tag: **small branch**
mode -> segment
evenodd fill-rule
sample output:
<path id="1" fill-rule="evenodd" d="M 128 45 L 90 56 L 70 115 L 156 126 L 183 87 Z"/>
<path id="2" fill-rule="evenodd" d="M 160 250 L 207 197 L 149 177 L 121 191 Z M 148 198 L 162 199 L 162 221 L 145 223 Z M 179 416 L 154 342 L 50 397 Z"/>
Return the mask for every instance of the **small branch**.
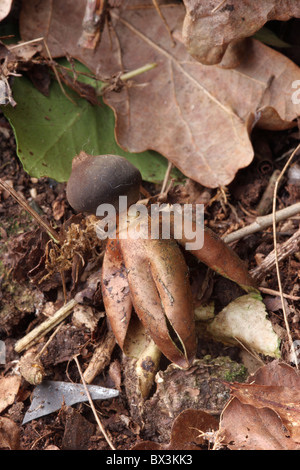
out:
<path id="1" fill-rule="evenodd" d="M 214 8 L 211 12 L 212 13 L 214 13 L 223 6 L 226 1 L 227 0 L 223 0 L 215 7 Z"/>
<path id="2" fill-rule="evenodd" d="M 288 317 L 284 300 L 282 287 L 280 273 L 278 255 L 277 248 L 276 217 L 276 207 L 277 191 L 280 181 L 293 158 L 300 148 L 300 143 L 293 152 L 289 158 L 276 181 L 274 190 L 273 205 L 273 230 L 274 244 L 275 260 L 277 276 L 282 306 L 284 319 L 285 324 L 289 343 L 292 352 L 294 357 L 294 361 L 297 369 L 298 369 L 298 361 L 295 349 L 290 330 L 288 322 Z"/>
<path id="3" fill-rule="evenodd" d="M 235 241 L 239 240 L 249 235 L 265 229 L 272 226 L 273 220 L 273 213 L 263 216 L 257 217 L 255 221 L 251 224 L 227 235 L 222 238 L 225 243 L 231 243 Z M 294 216 L 300 212 L 300 203 L 296 203 L 275 213 L 276 222 L 279 222 L 288 218 Z"/>
<path id="4" fill-rule="evenodd" d="M 103 370 L 110 362 L 112 352 L 116 344 L 116 340 L 114 334 L 109 330 L 104 340 L 101 344 L 97 346 L 90 361 L 88 366 L 85 371 L 83 375 L 86 383 L 91 384 L 97 375 L 99 375 Z"/>
<path id="5" fill-rule="evenodd" d="M 160 195 L 161 196 L 163 195 L 166 189 L 168 181 L 169 181 L 170 176 L 173 166 L 172 161 L 171 163 L 169 160 L 168 165 L 165 175 L 163 183 L 161 188 Z"/>
<path id="6" fill-rule="evenodd" d="M 141 74 L 151 70 L 157 66 L 157 64 L 155 63 L 150 63 L 136 69 L 126 73 L 120 75 L 118 79 L 122 81 L 120 82 L 125 82 Z M 103 95 L 103 94 L 106 90 L 111 88 L 112 84 L 110 82 L 106 82 L 98 81 L 96 89 L 96 94 L 99 96 Z"/>
<path id="7" fill-rule="evenodd" d="M 0 187 L 1 187 L 11 195 L 20 205 L 24 209 L 36 220 L 41 227 L 43 227 L 55 243 L 59 243 L 58 236 L 55 230 L 48 224 L 44 221 L 34 209 L 30 207 L 26 200 L 21 197 L 15 190 L 2 179 L 0 177 Z"/>
<path id="8" fill-rule="evenodd" d="M 259 289 L 262 293 L 274 296 L 280 296 L 280 292 L 275 290 L 263 287 L 259 287 Z M 283 297 L 290 300 L 299 301 L 300 299 L 300 297 L 288 294 L 283 293 Z"/>
<path id="9" fill-rule="evenodd" d="M 68 316 L 77 303 L 73 298 L 66 304 L 62 307 L 51 317 L 46 320 L 18 341 L 15 345 L 15 352 L 19 353 L 35 344 L 44 336 L 54 328 Z"/>
<path id="10" fill-rule="evenodd" d="M 131 79 L 154 68 L 158 65 L 155 63 L 149 63 L 136 69 L 132 71 L 122 74 L 120 77 L 121 80 L 124 81 Z"/>
<path id="11" fill-rule="evenodd" d="M 80 38 L 78 43 L 80 47 L 94 50 L 99 43 L 101 39 L 101 35 L 104 29 L 108 2 L 107 0 L 87 0 L 85 12 L 84 17 L 82 23 L 82 34 Z"/>
<path id="12" fill-rule="evenodd" d="M 300 228 L 288 240 L 277 247 L 277 255 L 278 263 L 282 261 L 299 250 L 300 242 Z M 250 272 L 253 278 L 258 280 L 265 276 L 265 274 L 271 271 L 275 267 L 276 261 L 275 251 L 274 250 L 268 254 L 263 260 L 260 265 L 252 269 Z"/>
<path id="13" fill-rule="evenodd" d="M 116 450 L 112 443 L 103 426 L 99 418 L 90 394 L 86 383 L 81 370 L 79 362 L 76 356 L 74 356 L 74 359 L 76 363 L 82 382 L 92 410 L 96 421 L 101 431 L 107 442 L 112 450 Z"/>

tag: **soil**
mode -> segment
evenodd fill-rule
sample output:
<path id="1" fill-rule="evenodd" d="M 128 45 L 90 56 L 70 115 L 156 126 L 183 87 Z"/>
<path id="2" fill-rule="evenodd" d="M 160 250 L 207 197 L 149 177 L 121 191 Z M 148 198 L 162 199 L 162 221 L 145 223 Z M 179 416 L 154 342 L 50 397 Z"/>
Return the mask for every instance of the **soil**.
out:
<path id="1" fill-rule="evenodd" d="M 6 363 L 0 366 L 1 377 L 5 377 L 16 370 L 23 353 L 17 354 L 14 349 L 15 343 L 63 305 L 64 301 L 79 295 L 81 302 L 92 314 L 92 324 L 76 323 L 73 315 L 68 317 L 47 346 L 41 357 L 44 378 L 48 380 L 81 383 L 80 373 L 72 357 L 77 354 L 83 371 L 88 366 L 95 348 L 107 335 L 106 322 L 99 283 L 104 246 L 93 239 L 83 218 L 76 218 L 66 199 L 65 186 L 47 178 L 33 179 L 23 169 L 16 155 L 16 146 L 12 130 L 4 117 L 0 115 L 0 162 L 1 178 L 10 184 L 56 231 L 64 234 L 71 222 L 79 221 L 86 245 L 79 251 L 82 241 L 77 231 L 72 233 L 73 241 L 78 237 L 78 245 L 74 253 L 63 253 L 60 265 L 57 260 L 47 264 L 53 243 L 35 220 L 5 191 L 0 190 L 0 339 L 6 345 Z M 163 357 L 160 366 L 160 380 L 155 384 L 147 401 L 142 405 L 131 380 L 130 371 L 118 346 L 114 348 L 104 369 L 95 379 L 93 384 L 119 389 L 119 397 L 108 400 L 97 400 L 95 404 L 103 425 L 117 450 L 128 450 L 143 439 L 157 442 L 168 442 L 173 420 L 182 410 L 191 408 L 204 410 L 218 418 L 229 397 L 228 388 L 222 383 L 214 380 L 219 376 L 223 380 L 244 381 L 252 367 L 239 347 L 226 346 L 213 340 L 200 338 L 198 345 L 197 359 L 189 373 L 175 368 Z M 205 203 L 206 222 L 219 236 L 248 224 L 255 218 L 257 206 L 274 170 L 283 168 L 284 161 L 277 159 L 296 144 L 298 133 L 294 130 L 278 133 L 253 134 L 256 156 L 252 165 L 241 171 L 225 192 L 208 190 L 190 181 L 184 186 L 174 186 L 167 195 L 170 201 L 183 200 L 187 191 L 199 202 L 202 198 Z M 60 410 L 22 425 L 23 418 L 30 405 L 34 386 L 22 378 L 20 389 L 13 403 L 0 414 L 15 422 L 20 431 L 20 447 L 25 450 L 66 449 L 109 450 L 109 445 L 97 426 L 90 407 L 86 402 L 69 406 L 63 405 Z M 240 294 L 240 289 L 233 283 L 219 276 L 206 276 L 206 268 L 187 255 L 194 288 L 203 300 L 213 299 L 218 311 Z M 247 237 L 233 246 L 235 250 L 251 269 L 273 249 L 272 228 Z M 284 293 L 299 296 L 300 253 L 295 253 L 281 263 L 281 278 Z M 264 295 L 270 319 L 276 331 L 285 332 L 283 313 L 277 296 Z M 277 206 L 281 208 L 299 201 L 298 184 L 286 178 L 279 192 Z M 300 339 L 299 301 L 287 299 L 292 340 Z M 286 241 L 299 227 L 299 217 L 294 217 L 279 225 L 278 242 Z M 279 290 L 275 269 L 265 275 L 262 285 L 270 289 Z M 258 157 L 262 136 L 273 158 L 264 161 Z M 281 350 L 283 360 L 290 364 L 287 339 L 284 333 Z M 160 188 L 145 183 L 144 187 L 155 195 Z M 48 334 L 37 345 L 38 352 L 49 338 Z M 265 357 L 259 359 L 266 363 L 272 359 Z M 199 389 L 205 390 L 199 399 Z M 208 448 L 208 444 L 202 444 L 200 448 Z M 79 263 L 84 256 L 86 264 Z"/>

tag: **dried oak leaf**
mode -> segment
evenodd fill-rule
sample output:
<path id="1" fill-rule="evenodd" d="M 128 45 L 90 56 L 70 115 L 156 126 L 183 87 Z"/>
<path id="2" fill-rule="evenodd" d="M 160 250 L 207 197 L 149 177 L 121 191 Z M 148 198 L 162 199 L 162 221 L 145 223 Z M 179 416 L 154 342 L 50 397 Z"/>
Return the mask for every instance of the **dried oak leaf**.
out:
<path id="1" fill-rule="evenodd" d="M 158 67 L 134 78 L 134 82 L 117 93 L 112 92 L 105 95 L 104 100 L 114 110 L 116 118 L 116 138 L 120 146 L 130 152 L 141 152 L 151 148 L 166 157 L 187 176 L 211 188 L 230 184 L 238 170 L 250 164 L 253 158 L 253 151 L 249 136 L 254 123 L 272 130 L 286 129 L 294 126 L 293 120 L 299 115 L 300 106 L 293 104 L 291 98 L 292 82 L 299 77 L 299 68 L 283 55 L 255 40 L 247 39 L 247 49 L 239 66 L 233 70 L 226 70 L 216 66 L 207 67 L 194 60 L 187 51 L 180 37 L 185 11 L 184 5 L 177 4 L 162 6 L 163 13 L 176 39 L 176 47 L 172 45 L 169 35 L 151 0 L 129 0 L 122 2 L 122 7 L 110 10 L 111 24 L 104 29 L 100 44 L 92 51 L 79 47 L 78 43 L 82 30 L 82 22 L 86 1 L 80 0 L 74 5 L 73 1 L 29 0 L 23 3 L 21 18 L 21 34 L 24 41 L 44 35 L 52 55 L 56 57 L 68 54 L 86 64 L 93 72 L 108 78 L 124 71 L 134 70 L 148 63 L 156 63 Z"/>
<path id="2" fill-rule="evenodd" d="M 229 384 L 234 397 L 224 409 L 221 425 L 221 429 L 224 434 L 224 443 L 235 449 L 246 449 L 283 450 L 300 449 L 300 409 L 299 405 L 300 399 L 299 387 L 300 383 L 300 377 L 299 372 L 287 365 L 276 360 L 271 363 L 259 369 L 254 375 L 249 377 L 247 384 Z"/>
<path id="3" fill-rule="evenodd" d="M 20 450 L 20 430 L 16 423 L 10 419 L 5 417 L 0 417 L 0 449 L 5 450 L 9 449 L 10 450 Z"/>
<path id="4" fill-rule="evenodd" d="M 167 444 L 161 444 L 151 441 L 143 441 L 133 446 L 130 450 L 201 450 L 201 446 L 204 442 L 203 433 L 210 433 L 217 430 L 219 425 L 218 421 L 211 415 L 201 410 L 188 409 L 181 412 L 173 422 L 171 434 L 171 441 Z"/>
<path id="5" fill-rule="evenodd" d="M 24 233 L 12 238 L 9 242 L 8 262 L 13 269 L 13 279 L 21 284 L 29 279 L 27 278 L 32 276 L 28 274 L 44 261 L 45 249 L 49 239 L 49 237 L 43 229 L 39 228 L 38 229 Z"/>
<path id="6" fill-rule="evenodd" d="M 233 398 L 223 412 L 221 427 L 223 438 L 222 443 L 232 450 L 299 450 L 300 446 L 295 443 L 284 430 L 280 417 L 274 411 L 269 408 L 265 408 L 259 409 L 249 405 L 242 404 L 237 398 Z"/>
<path id="7" fill-rule="evenodd" d="M 4 410 L 9 406 L 13 404 L 18 393 L 21 383 L 21 377 L 16 375 L 9 376 L 0 378 L 0 414 Z"/>
<path id="8" fill-rule="evenodd" d="M 242 403 L 251 405 L 257 408 L 269 408 L 276 412 L 281 418 L 283 423 L 290 432 L 291 436 L 296 442 L 300 442 L 300 394 L 299 390 L 293 390 L 288 387 L 278 386 L 259 385 L 253 384 L 249 385 L 243 384 L 231 385 L 232 394 Z"/>
<path id="9" fill-rule="evenodd" d="M 209 1 L 191 0 L 184 0 L 186 10 L 186 14 L 183 26 L 183 39 L 187 49 L 192 56 L 201 63 L 208 65 L 218 64 L 222 61 L 222 65 L 229 66 L 237 66 L 245 49 L 240 40 L 251 36 L 262 27 L 267 21 L 278 20 L 285 21 L 293 17 L 300 17 L 300 0 L 286 0 L 282 1 L 274 0 L 268 0 L 261 2 L 254 0 L 231 0 L 230 4 L 226 3 L 215 9 L 221 2 L 217 0 L 213 2 Z"/>

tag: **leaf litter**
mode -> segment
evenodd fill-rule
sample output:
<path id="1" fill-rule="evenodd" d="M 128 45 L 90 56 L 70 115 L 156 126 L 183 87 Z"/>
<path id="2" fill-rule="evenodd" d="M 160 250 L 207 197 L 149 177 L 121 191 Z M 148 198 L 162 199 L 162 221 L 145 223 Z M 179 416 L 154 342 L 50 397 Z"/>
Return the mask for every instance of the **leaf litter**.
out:
<path id="1" fill-rule="evenodd" d="M 272 449 L 277 448 L 291 449 L 298 448 L 299 433 L 298 386 L 298 371 L 274 360 L 258 370 L 254 376 L 250 376 L 247 384 L 236 383 L 236 375 L 215 379 L 211 382 L 227 391 L 224 395 L 224 400 L 216 414 L 217 420 L 212 419 L 211 408 L 204 404 L 205 411 L 190 409 L 182 412 L 183 404 L 181 400 L 186 397 L 185 390 L 191 401 L 186 402 L 199 405 L 198 397 L 204 398 L 200 387 L 192 383 L 188 385 L 188 376 L 192 380 L 197 366 L 200 370 L 204 366 L 194 363 L 186 370 L 170 367 L 172 379 L 160 372 L 156 375 L 157 391 L 150 400 L 140 400 L 136 393 L 136 388 L 129 388 L 132 377 L 130 368 L 126 368 L 126 361 L 120 359 L 125 369 L 126 381 L 125 386 L 127 397 L 137 398 L 137 404 L 149 412 L 153 404 L 151 400 L 155 398 L 157 404 L 167 404 L 166 415 L 170 418 L 166 428 L 171 434 L 160 437 L 154 430 L 154 423 L 148 423 L 146 414 L 141 421 L 134 413 L 134 400 L 130 411 L 126 410 L 114 399 L 111 404 L 103 408 L 109 417 L 105 419 L 107 426 L 113 425 L 111 429 L 118 429 L 115 435 L 115 442 L 121 442 L 121 434 L 125 430 L 111 414 L 116 412 L 131 431 L 127 436 L 127 448 L 132 435 L 142 437 L 145 441 L 137 445 L 158 449 L 169 449 L 233 448 Z M 1 430 L 6 429 L 0 443 L 3 448 L 20 448 L 18 425 L 5 416 L 17 416 L 17 407 L 29 394 L 23 384 L 19 392 L 14 393 L 6 410 L 6 414 L 1 420 Z M 77 421 L 75 416 L 68 416 L 68 412 L 62 408 L 58 417 L 66 426 L 62 448 L 80 448 L 80 439 L 76 433 L 84 423 Z M 98 281 L 94 284 L 84 283 L 74 283 L 74 292 L 78 291 L 80 300 L 86 299 L 93 308 Z M 206 207 L 212 217 L 212 226 L 217 227 L 217 223 L 228 216 L 225 206 L 214 202 L 213 209 Z M 84 344 L 84 338 L 98 333 L 91 333 L 91 324 L 85 324 L 80 348 L 83 362 L 88 363 L 91 352 L 90 346 Z M 53 348 L 51 357 L 42 356 L 42 363 L 48 367 L 54 364 L 63 364 L 72 358 L 72 348 L 55 361 L 54 356 L 57 349 Z M 56 335 L 58 350 L 62 348 L 65 331 L 71 333 L 73 329 L 72 321 L 67 323 Z M 28 423 L 28 433 L 42 422 L 38 419 L 37 423 Z M 275 125 L 290 127 L 290 121 L 283 124 L 280 118 Z M 66 204 L 57 220 L 63 217 L 69 209 Z M 61 278 L 51 288 L 57 290 L 61 284 Z M 91 441 L 82 445 L 91 445 L 94 431 L 89 430 L 87 434 L 92 436 Z M 115 374 L 116 382 L 120 389 L 120 374 Z M 209 369 L 213 373 L 218 364 L 210 364 Z M 109 379 L 104 375 L 99 382 L 109 383 Z M 186 425 L 186 431 L 180 436 L 178 430 Z M 71 423 L 74 423 L 75 433 L 70 435 Z M 44 293 L 51 298 L 51 289 L 45 289 Z M 124 28 L 126 20 L 121 10 L 121 17 Z M 78 279 L 76 270 L 72 272 L 73 280 Z M 296 310 L 291 310 L 290 314 L 297 318 Z M 83 269 L 82 274 L 88 276 L 90 271 Z M 227 403 L 230 389 L 233 398 Z M 164 389 L 164 385 L 171 388 L 167 394 Z M 36 258 L 31 258 L 31 263 L 36 266 Z M 12 375 L 18 383 L 20 376 Z M 120 366 L 117 359 L 115 363 L 118 370 Z M 7 368 L 8 372 L 13 364 L 8 364 Z M 208 339 L 205 346 L 210 348 Z M 5 381 L 11 376 L 5 375 Z M 245 430 L 245 423 L 250 424 Z M 23 281 L 26 281 L 25 270 Z M 218 419 L 221 413 L 220 426 Z M 3 392 L 4 400 L 7 392 Z M 51 207 L 50 215 L 55 206 Z M 84 291 L 89 297 L 83 296 Z M 103 333 L 103 323 L 100 318 Z M 154 440 L 149 444 L 149 438 Z M 226 285 L 229 290 L 230 282 Z M 163 8 L 164 14 L 168 10 Z M 13 418 L 20 422 L 20 418 Z M 26 256 L 21 259 L 25 262 Z M 51 349 L 50 342 L 48 355 Z M 132 15 L 128 13 L 130 20 Z M 54 432 L 52 427 L 50 434 Z M 63 371 L 62 376 L 66 377 Z M 263 314 L 265 320 L 265 310 Z M 266 326 L 270 326 L 267 321 Z"/>
<path id="2" fill-rule="evenodd" d="M 249 1 L 243 0 L 234 2 L 230 5 L 224 5 L 219 8 L 213 8 L 209 2 L 205 2 L 190 0 L 184 0 L 186 10 L 186 14 L 183 27 L 183 38 L 188 51 L 201 63 L 209 65 L 220 63 L 226 67 L 233 67 L 241 61 L 241 55 L 245 50 L 245 45 L 242 40 L 251 36 L 259 30 L 269 21 L 276 20 L 285 21 L 293 17 L 300 18 L 300 5 L 299 1 L 289 0 L 279 5 L 275 0 L 269 0 L 262 2 Z M 277 44 L 282 45 L 278 39 Z"/>
<path id="3" fill-rule="evenodd" d="M 255 122 L 261 127 L 273 130 L 284 129 L 295 126 L 294 120 L 299 113 L 299 106 L 290 100 L 292 85 L 299 75 L 298 67 L 281 54 L 257 41 L 250 40 L 242 63 L 234 69 L 224 69 L 220 67 L 206 67 L 191 58 L 181 41 L 180 36 L 185 9 L 180 4 L 162 10 L 177 42 L 174 47 L 155 8 L 144 8 L 152 5 L 152 0 L 123 2 L 122 7 L 111 10 L 111 26 L 105 28 L 99 45 L 92 51 L 80 48 L 78 42 L 85 5 L 84 1 L 77 2 L 76 9 L 72 2 L 64 2 L 63 8 L 59 2 L 51 3 L 45 0 L 41 3 L 32 0 L 24 4 L 21 19 L 21 33 L 23 40 L 29 40 L 44 34 L 53 57 L 59 57 L 68 53 L 89 67 L 94 73 L 109 77 L 123 70 L 133 70 L 147 63 L 156 63 L 158 67 L 134 79 L 134 86 L 126 87 L 118 93 L 108 93 L 103 99 L 114 110 L 116 117 L 116 137 L 120 146 L 132 152 L 142 152 L 150 148 L 165 156 L 186 175 L 209 187 L 223 186 L 230 183 L 238 170 L 250 164 L 254 156 L 249 136 Z M 69 19 L 67 34 L 65 28 L 65 16 Z"/>
<path id="4" fill-rule="evenodd" d="M 299 398 L 299 373 L 293 368 L 277 361 L 273 362 L 261 368 L 252 376 L 248 380 L 248 384 L 235 384 L 229 385 L 233 398 L 226 407 L 222 415 L 221 428 L 225 444 L 234 449 L 269 450 L 299 450 L 299 431 L 300 421 Z"/>

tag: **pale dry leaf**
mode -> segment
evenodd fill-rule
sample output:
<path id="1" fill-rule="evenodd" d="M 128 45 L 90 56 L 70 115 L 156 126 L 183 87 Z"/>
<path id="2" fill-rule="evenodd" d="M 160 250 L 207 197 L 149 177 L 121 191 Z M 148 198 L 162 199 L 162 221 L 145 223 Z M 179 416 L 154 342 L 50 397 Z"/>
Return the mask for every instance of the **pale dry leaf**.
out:
<path id="1" fill-rule="evenodd" d="M 78 327 L 85 328 L 93 332 L 96 330 L 99 318 L 94 314 L 92 307 L 91 307 L 87 305 L 81 305 L 79 304 L 75 306 L 73 313 L 73 324 Z"/>
<path id="2" fill-rule="evenodd" d="M 18 393 L 21 382 L 21 376 L 13 375 L 9 376 L 8 376 L 0 378 L 0 412 L 1 412 L 14 403 L 17 393 Z"/>
<path id="3" fill-rule="evenodd" d="M 24 40 L 44 36 L 52 55 L 56 57 L 67 53 L 86 64 L 92 71 L 103 77 L 115 76 L 121 72 L 134 70 L 148 63 L 157 63 L 156 68 L 134 78 L 131 84 L 117 93 L 112 92 L 105 95 L 105 102 L 114 110 L 116 118 L 116 138 L 121 147 L 131 152 L 140 152 L 151 149 L 161 153 L 186 175 L 208 187 L 212 188 L 229 184 L 239 169 L 249 165 L 253 158 L 253 151 L 249 136 L 254 122 L 269 129 L 283 129 L 295 126 L 293 120 L 299 115 L 300 106 L 292 103 L 292 83 L 299 75 L 299 68 L 281 54 L 254 40 L 248 40 L 247 49 L 239 66 L 233 70 L 225 70 L 218 66 L 208 67 L 199 63 L 190 56 L 180 38 L 185 11 L 184 6 L 179 4 L 160 6 L 176 40 L 176 47 L 172 46 L 168 32 L 150 0 L 136 0 L 124 1 L 121 8 L 114 8 L 111 12 L 111 26 L 104 29 L 100 44 L 91 52 L 78 46 L 85 6 L 84 0 L 75 3 L 69 0 L 62 3 L 57 0 L 29 0 L 23 4 L 21 19 L 21 33 Z"/>
<path id="4" fill-rule="evenodd" d="M 286 21 L 293 17 L 300 17 L 300 0 L 286 0 L 282 1 L 274 0 L 266 0 L 262 2 L 255 0 L 233 0 L 226 2 L 217 9 L 215 9 L 220 1 L 184 0 L 186 10 L 186 14 L 183 27 L 183 39 L 189 53 L 200 62 L 207 65 L 217 64 L 222 61 L 222 65 L 237 66 L 241 59 L 241 55 L 246 52 L 241 40 L 251 36 L 256 32 L 263 27 L 266 22 L 274 20 Z"/>
<path id="5" fill-rule="evenodd" d="M 0 7 L 0 21 L 1 21 L 8 15 L 10 11 L 12 6 L 13 0 L 1 0 Z"/>
<path id="6" fill-rule="evenodd" d="M 215 338 L 227 343 L 244 345 L 247 348 L 256 352 L 273 357 L 280 357 L 279 344 L 280 346 L 280 340 L 273 329 L 271 323 L 267 318 L 267 314 L 264 303 L 257 295 L 251 294 L 239 297 L 228 305 L 219 313 L 208 327 L 209 333 Z"/>
<path id="7" fill-rule="evenodd" d="M 5 450 L 20 450 L 20 430 L 16 423 L 10 419 L 5 417 L 0 417 L 0 449 Z"/>

